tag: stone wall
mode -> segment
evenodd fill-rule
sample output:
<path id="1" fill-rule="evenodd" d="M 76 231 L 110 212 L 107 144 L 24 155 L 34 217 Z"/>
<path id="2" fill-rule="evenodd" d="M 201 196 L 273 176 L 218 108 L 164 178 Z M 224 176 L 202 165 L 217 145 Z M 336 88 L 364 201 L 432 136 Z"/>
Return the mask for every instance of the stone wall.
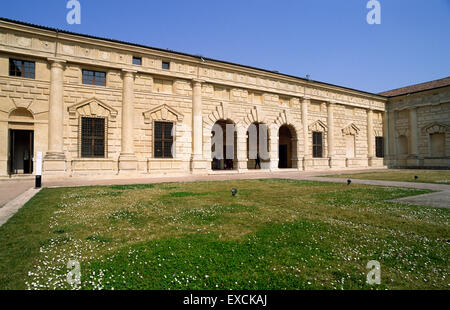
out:
<path id="1" fill-rule="evenodd" d="M 392 149 L 389 164 L 394 167 L 443 168 L 450 169 L 450 86 L 438 89 L 425 91 L 407 96 L 401 96 L 390 99 L 389 108 L 394 117 L 393 121 L 395 130 L 393 134 L 394 142 L 391 148 Z M 405 154 L 402 154 L 402 145 L 407 146 Z M 439 139 L 432 139 L 431 135 L 439 135 Z M 434 140 L 435 145 L 431 145 Z"/>
<path id="2" fill-rule="evenodd" d="M 215 122 L 228 119 L 237 126 L 237 169 L 244 172 L 252 165 L 247 158 L 247 129 L 253 123 L 265 123 L 269 129 L 269 160 L 263 163 L 263 168 L 276 170 L 278 166 L 278 131 L 281 126 L 288 125 L 292 136 L 291 157 L 293 169 L 313 169 L 378 166 L 383 165 L 383 160 L 372 160 L 375 154 L 369 154 L 369 143 L 375 144 L 374 138 L 369 142 L 368 127 L 373 137 L 385 135 L 383 125 L 386 98 L 377 95 L 257 69 L 207 59 L 202 61 L 199 57 L 92 38 L 0 21 L 0 175 L 8 174 L 8 130 L 17 126 L 27 126 L 35 131 L 35 152 L 40 151 L 46 154 L 45 174 L 117 174 L 123 172 L 134 174 L 192 172 L 199 171 L 204 173 L 209 171 L 211 158 L 211 129 Z M 105 117 L 107 121 L 106 158 L 80 158 L 80 116 Z M 173 160 L 153 158 L 153 123 L 159 120 L 175 122 L 175 152 Z M 32 79 L 9 76 L 9 57 L 33 61 L 36 65 L 36 77 Z M 84 85 L 82 81 L 82 69 L 106 72 L 106 86 Z M 312 131 L 323 131 L 323 158 L 312 158 Z M 28 109 L 34 117 L 28 120 L 13 120 L 10 112 L 21 107 Z M 348 158 L 348 136 L 354 137 L 354 157 Z M 142 66 L 132 65 L 132 56 L 142 57 Z M 62 138 L 62 145 L 49 139 L 49 133 Z M 63 126 L 59 129 L 58 110 L 63 109 Z M 162 61 L 170 62 L 170 70 L 162 70 Z M 369 110 L 373 117 L 373 123 L 368 122 Z M 194 122 L 202 127 L 198 131 L 193 126 Z M 131 106 L 131 115 L 126 113 Z"/>

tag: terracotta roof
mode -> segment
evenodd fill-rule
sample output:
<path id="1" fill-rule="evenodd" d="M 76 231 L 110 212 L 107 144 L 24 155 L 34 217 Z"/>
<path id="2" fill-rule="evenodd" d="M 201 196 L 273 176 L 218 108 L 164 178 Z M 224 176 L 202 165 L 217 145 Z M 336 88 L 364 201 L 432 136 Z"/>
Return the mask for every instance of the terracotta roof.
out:
<path id="1" fill-rule="evenodd" d="M 383 92 L 379 93 L 381 95 L 391 97 L 398 96 L 406 94 L 418 92 L 433 89 L 448 86 L 450 85 L 450 75 L 449 77 L 427 82 L 396 89 Z"/>

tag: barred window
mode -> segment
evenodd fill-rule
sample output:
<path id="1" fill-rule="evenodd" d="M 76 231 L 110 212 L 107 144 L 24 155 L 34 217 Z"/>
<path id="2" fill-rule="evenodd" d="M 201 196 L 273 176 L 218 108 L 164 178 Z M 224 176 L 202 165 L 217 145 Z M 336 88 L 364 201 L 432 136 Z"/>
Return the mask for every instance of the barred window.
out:
<path id="1" fill-rule="evenodd" d="M 381 158 L 385 157 L 384 156 L 384 138 L 382 137 L 377 137 L 375 138 L 376 150 L 376 157 Z"/>
<path id="2" fill-rule="evenodd" d="M 140 57 L 133 56 L 132 63 L 135 65 L 140 65 L 138 66 L 142 65 L 142 58 Z"/>
<path id="3" fill-rule="evenodd" d="M 101 72 L 83 69 L 82 72 L 82 76 L 83 84 L 92 85 L 102 86 L 106 86 L 106 72 Z"/>
<path id="4" fill-rule="evenodd" d="M 105 157 L 105 118 L 98 118 L 82 117 L 81 122 L 81 157 Z"/>
<path id="5" fill-rule="evenodd" d="M 323 151 L 322 140 L 322 132 L 313 132 L 313 145 L 312 143 L 313 151 L 313 157 L 316 158 L 320 158 L 323 156 L 322 149 Z"/>
<path id="6" fill-rule="evenodd" d="M 34 79 L 35 77 L 35 62 L 21 60 L 13 59 L 9 59 L 9 75 L 12 76 L 22 77 Z"/>
<path id="7" fill-rule="evenodd" d="M 173 140 L 172 131 L 173 127 L 173 123 L 167 122 L 154 122 L 154 158 L 173 158 L 172 150 Z"/>

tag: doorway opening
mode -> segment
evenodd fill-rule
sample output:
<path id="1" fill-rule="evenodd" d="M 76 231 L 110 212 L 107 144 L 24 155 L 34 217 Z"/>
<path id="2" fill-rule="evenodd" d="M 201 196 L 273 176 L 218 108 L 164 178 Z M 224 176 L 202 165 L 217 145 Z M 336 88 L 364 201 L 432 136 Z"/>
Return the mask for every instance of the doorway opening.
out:
<path id="1" fill-rule="evenodd" d="M 279 157 L 278 168 L 292 168 L 292 163 L 293 157 L 292 155 L 294 151 L 293 146 L 293 134 L 291 133 L 291 129 L 286 125 L 282 125 L 279 130 Z"/>
<path id="2" fill-rule="evenodd" d="M 33 174 L 33 165 L 34 143 L 34 131 L 30 130 L 17 130 L 9 129 L 9 174 Z"/>
<path id="3" fill-rule="evenodd" d="M 268 169 L 270 161 L 269 157 L 269 131 L 268 127 L 265 123 L 259 122 L 254 122 L 248 127 L 247 132 L 247 169 L 258 170 L 264 169 Z"/>
<path id="4" fill-rule="evenodd" d="M 237 169 L 237 165 L 234 164 L 237 162 L 237 133 L 234 128 L 234 123 L 230 120 L 222 120 L 217 121 L 213 127 L 212 133 L 212 141 L 216 134 L 222 137 L 222 141 L 216 145 L 212 143 L 211 148 L 211 152 L 213 155 L 215 152 L 218 157 L 212 158 L 211 167 L 212 170 L 233 170 Z M 214 129 L 220 126 L 221 134 Z M 223 150 L 216 150 L 216 148 L 221 146 Z"/>

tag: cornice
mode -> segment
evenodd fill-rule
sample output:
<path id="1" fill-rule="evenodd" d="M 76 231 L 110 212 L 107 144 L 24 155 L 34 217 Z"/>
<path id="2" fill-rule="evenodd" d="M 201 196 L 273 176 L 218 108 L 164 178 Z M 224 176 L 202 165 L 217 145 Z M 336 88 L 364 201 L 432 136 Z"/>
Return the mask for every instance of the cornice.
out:
<path id="1" fill-rule="evenodd" d="M 73 34 L 65 32 L 57 32 L 51 29 L 43 29 L 38 26 L 18 24 L 0 19 L 0 27 L 19 32 L 43 36 L 59 42 L 63 40 L 84 45 L 92 45 L 96 47 L 101 47 L 133 54 L 137 54 L 153 57 L 169 58 L 178 61 L 184 62 L 199 68 L 212 68 L 228 70 L 238 73 L 273 79 L 282 82 L 292 83 L 301 87 L 308 88 L 320 88 L 324 90 L 332 91 L 361 98 L 369 98 L 384 103 L 389 99 L 383 96 L 317 81 L 305 80 L 302 78 L 273 72 L 263 69 L 225 62 L 204 57 L 207 63 L 203 63 L 197 56 L 161 49 L 136 45 L 127 42 L 111 41 L 107 39 L 91 37 L 80 34 Z M 200 75 L 199 77 L 207 82 L 209 78 Z M 247 86 L 240 86 L 248 89 L 249 84 L 244 84 Z M 283 90 L 277 88 L 276 91 L 278 93 Z M 299 93 L 294 96 L 301 96 Z M 118 62 L 116 66 L 121 66 Z M 189 74 L 182 73 L 186 76 Z"/>

